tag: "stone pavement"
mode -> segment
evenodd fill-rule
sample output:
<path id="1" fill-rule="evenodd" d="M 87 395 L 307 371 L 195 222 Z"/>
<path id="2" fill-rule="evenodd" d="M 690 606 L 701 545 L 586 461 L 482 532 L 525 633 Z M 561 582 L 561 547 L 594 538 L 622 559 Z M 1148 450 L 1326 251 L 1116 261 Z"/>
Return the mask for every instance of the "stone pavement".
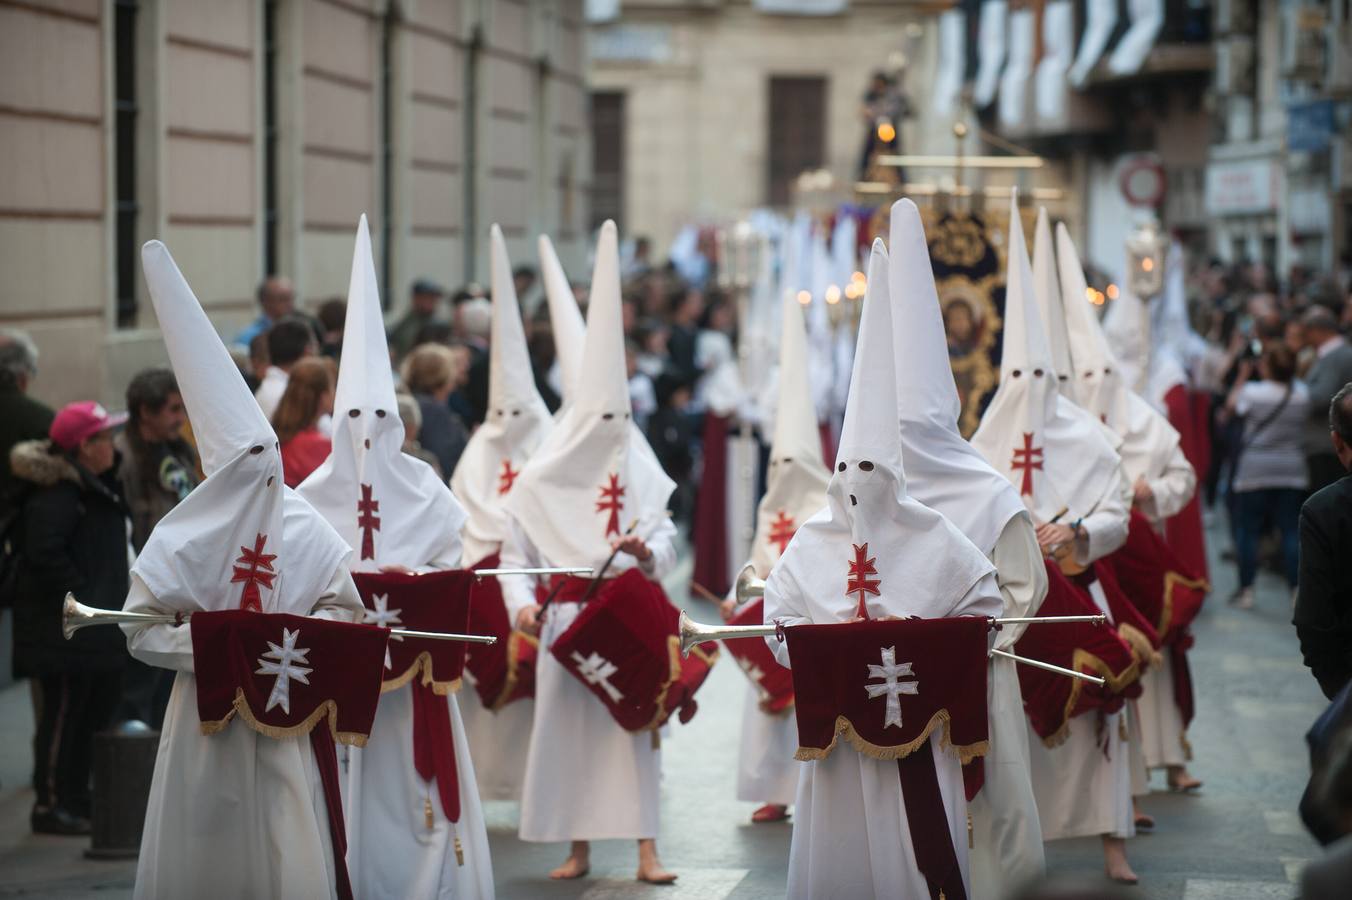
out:
<path id="1" fill-rule="evenodd" d="M 1127 848 L 1143 885 L 1127 894 L 1145 900 L 1283 900 L 1294 897 L 1301 867 L 1319 851 L 1301 826 L 1295 810 L 1308 773 L 1303 733 L 1325 703 L 1302 664 L 1290 618 L 1290 594 L 1267 572 L 1261 577 L 1256 609 L 1241 612 L 1224 604 L 1234 586 L 1234 565 L 1213 558 L 1214 595 L 1195 628 L 1197 643 L 1191 655 L 1199 712 L 1189 735 L 1197 757 L 1192 770 L 1207 783 L 1199 795 L 1179 797 L 1160 788 L 1143 804 L 1159 821 L 1155 834 L 1138 837 Z M 752 806 L 732 799 L 744 676 L 726 659 L 716 667 L 700 694 L 700 714 L 687 726 L 674 726 L 664 743 L 663 826 L 659 847 L 664 862 L 682 876 L 674 888 L 647 887 L 634 882 L 635 854 L 629 842 L 603 842 L 593 847 L 592 876 L 579 882 L 551 883 L 544 874 L 566 854 L 564 846 L 525 844 L 516 838 L 513 804 L 487 804 L 499 898 L 664 898 L 767 898 L 783 896 L 790 825 L 749 825 Z M 32 727 L 26 684 L 0 691 L 0 896 L 117 898 L 129 895 L 135 865 L 83 860 L 83 840 L 31 837 L 27 828 Z M 1102 864 L 1097 840 L 1064 841 L 1048 847 L 1049 868 L 1053 873 L 1095 876 Z M 684 603 L 694 617 L 710 623 L 718 619 L 711 604 Z M 688 563 L 670 579 L 671 596 L 680 606 L 683 593 L 676 587 L 688 572 Z"/>

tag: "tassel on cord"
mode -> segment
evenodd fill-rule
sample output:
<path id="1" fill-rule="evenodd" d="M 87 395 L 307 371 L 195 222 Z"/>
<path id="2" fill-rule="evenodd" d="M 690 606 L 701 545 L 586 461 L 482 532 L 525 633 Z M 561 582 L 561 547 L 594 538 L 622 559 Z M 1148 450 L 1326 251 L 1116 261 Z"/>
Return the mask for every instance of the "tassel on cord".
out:
<path id="1" fill-rule="evenodd" d="M 425 823 L 428 830 L 434 829 L 434 817 L 433 806 L 429 795 L 424 799 L 424 807 Z"/>
<path id="2" fill-rule="evenodd" d="M 973 819 L 971 813 L 967 812 L 967 832 L 969 845 L 969 849 L 974 849 L 974 832 Z"/>
<path id="3" fill-rule="evenodd" d="M 651 736 L 651 749 L 655 751 L 659 750 L 661 745 L 660 734 L 658 730 L 655 729 L 650 732 Z"/>
<path id="4" fill-rule="evenodd" d="M 464 863 L 464 853 L 462 844 L 458 834 L 454 839 L 454 849 L 457 865 L 463 867 Z"/>

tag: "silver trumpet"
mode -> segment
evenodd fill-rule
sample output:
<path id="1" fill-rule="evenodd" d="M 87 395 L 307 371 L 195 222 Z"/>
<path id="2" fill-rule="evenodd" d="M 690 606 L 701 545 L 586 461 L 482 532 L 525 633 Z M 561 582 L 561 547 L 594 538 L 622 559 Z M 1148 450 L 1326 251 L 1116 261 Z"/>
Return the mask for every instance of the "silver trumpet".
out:
<path id="1" fill-rule="evenodd" d="M 574 575 L 584 577 L 591 577 L 595 574 L 593 568 L 589 567 L 526 567 L 524 568 L 495 568 L 471 570 L 476 580 L 487 577 L 508 576 Z"/>
<path id="2" fill-rule="evenodd" d="M 785 625 L 778 623 L 736 626 L 729 625 L 711 626 L 694 621 L 682 610 L 678 622 L 681 654 L 687 656 L 691 647 L 702 643 L 732 639 L 776 636 L 782 642 Z M 1012 659 L 1020 663 L 1080 679 L 1101 686 L 1105 679 L 1040 661 L 1018 656 L 1001 650 L 990 650 L 992 654 Z M 1031 618 L 1027 617 L 997 618 L 990 620 L 997 625 L 1019 623 L 1025 624 L 1083 622 L 1102 624 L 1107 620 L 1105 615 Z M 737 590 L 742 591 L 744 579 L 750 569 L 749 565 L 738 575 Z M 763 580 L 759 584 L 763 590 Z"/>
<path id="3" fill-rule="evenodd" d="M 147 625 L 162 624 L 178 626 L 190 621 L 192 612 L 169 614 L 144 613 L 93 608 L 78 602 L 72 594 L 68 593 L 63 604 L 62 617 L 62 632 L 67 641 L 78 631 L 88 626 L 131 624 Z M 488 645 L 495 644 L 497 640 L 496 636 L 420 631 L 396 628 L 390 630 L 392 635 L 409 638 L 456 641 Z"/>

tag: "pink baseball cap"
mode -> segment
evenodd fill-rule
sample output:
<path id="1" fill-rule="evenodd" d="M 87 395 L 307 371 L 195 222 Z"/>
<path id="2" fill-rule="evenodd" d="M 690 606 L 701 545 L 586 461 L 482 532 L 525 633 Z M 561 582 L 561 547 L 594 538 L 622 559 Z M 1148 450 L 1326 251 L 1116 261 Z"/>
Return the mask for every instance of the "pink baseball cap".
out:
<path id="1" fill-rule="evenodd" d="M 128 417 L 126 413 L 114 414 L 110 415 L 102 405 L 94 401 L 82 401 L 67 404 L 56 414 L 49 431 L 49 437 L 59 447 L 65 450 L 73 450 L 84 440 L 100 432 L 123 425 Z"/>

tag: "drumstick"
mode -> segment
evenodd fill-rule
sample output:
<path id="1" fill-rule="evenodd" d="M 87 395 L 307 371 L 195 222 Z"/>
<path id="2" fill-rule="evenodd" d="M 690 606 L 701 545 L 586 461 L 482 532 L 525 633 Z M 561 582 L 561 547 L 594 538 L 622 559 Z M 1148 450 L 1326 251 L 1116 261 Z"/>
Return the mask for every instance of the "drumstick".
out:
<path id="1" fill-rule="evenodd" d="M 602 567 L 597 571 L 583 596 L 579 602 L 584 603 L 588 601 L 599 586 L 605 574 L 619 553 L 619 548 L 615 547 L 605 561 Z M 636 517 L 630 523 L 621 537 L 626 537 L 631 535 L 638 525 L 640 520 Z"/>
<path id="2" fill-rule="evenodd" d="M 566 581 L 560 579 L 537 611 L 536 618 L 537 623 L 542 622 L 544 613 L 555 600 Z M 583 602 L 590 597 L 595 587 L 618 553 L 618 549 L 614 549 L 603 565 L 596 573 L 583 598 Z M 639 523 L 639 519 L 635 517 L 622 535 L 627 536 L 632 533 Z"/>
<path id="3" fill-rule="evenodd" d="M 720 598 L 711 591 L 699 583 L 692 581 L 691 588 L 704 599 L 716 605 L 721 605 L 722 599 Z"/>

